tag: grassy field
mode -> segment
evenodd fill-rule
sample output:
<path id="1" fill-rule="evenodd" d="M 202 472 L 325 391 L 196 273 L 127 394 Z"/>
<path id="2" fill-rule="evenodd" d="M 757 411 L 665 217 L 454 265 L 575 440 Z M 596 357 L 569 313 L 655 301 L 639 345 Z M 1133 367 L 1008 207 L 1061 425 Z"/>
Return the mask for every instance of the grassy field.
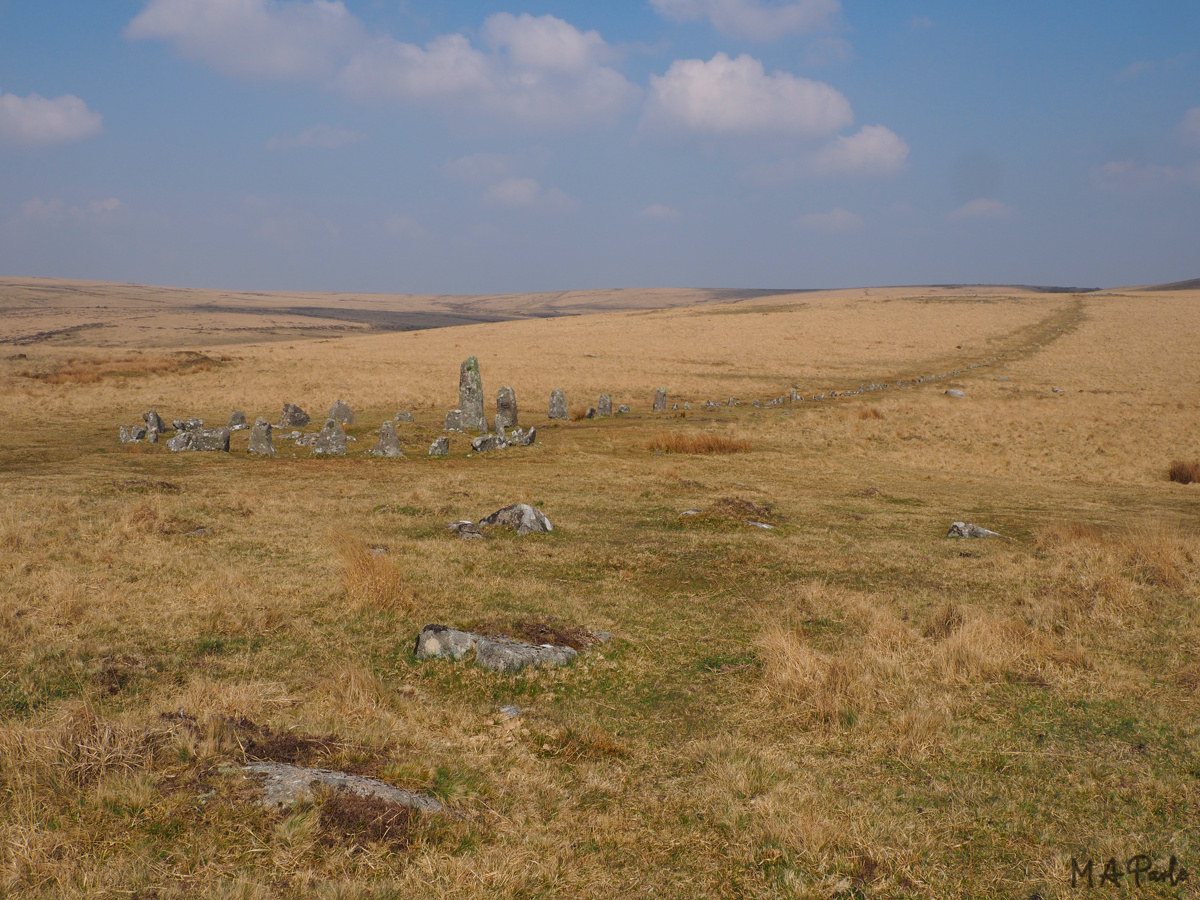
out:
<path id="1" fill-rule="evenodd" d="M 0 894 L 23 897 L 403 898 L 424 897 L 1197 897 L 1200 878 L 1200 485 L 1171 482 L 1171 465 L 1200 460 L 1200 290 L 1044 294 L 1013 288 L 915 288 L 797 294 L 718 304 L 314 339 L 190 341 L 183 312 L 170 311 L 175 344 L 99 346 L 84 332 L 0 349 Z M 234 408 L 275 421 L 284 402 L 298 402 L 319 420 L 339 396 L 359 412 L 346 459 L 315 459 L 277 439 L 277 459 L 249 459 L 242 431 L 227 454 L 180 454 L 115 439 L 146 410 L 222 424 Z M 237 768 L 254 758 L 349 770 L 440 797 L 448 812 L 372 826 L 336 795 L 281 813 L 261 808 L 259 787 Z M 505 675 L 412 655 L 415 633 L 428 622 L 522 634 L 544 626 L 610 631 L 614 638 L 564 668 Z M 488 399 L 508 383 L 540 443 L 481 456 L 458 434 L 446 459 L 425 456 L 457 394 L 458 364 L 477 354 Z M 445 526 L 517 502 L 536 503 L 555 525 L 553 534 L 462 541 Z M 545 409 L 555 386 L 578 408 L 606 392 L 631 415 L 550 424 Z M 1142 855 L 1161 871 L 1172 854 L 1190 876 L 1176 885 L 1131 875 L 1101 886 L 1104 863 Z M 978 364 L 963 375 L 835 399 L 764 405 L 796 388 L 804 396 L 945 373 Z M 363 458 L 381 422 L 405 408 L 417 422 L 398 426 L 405 460 Z M 978 523 L 1003 537 L 969 542 L 944 537 L 952 520 Z M 1093 861 L 1096 887 L 1072 886 L 1072 859 Z M 659 384 L 680 411 L 650 412 Z"/>

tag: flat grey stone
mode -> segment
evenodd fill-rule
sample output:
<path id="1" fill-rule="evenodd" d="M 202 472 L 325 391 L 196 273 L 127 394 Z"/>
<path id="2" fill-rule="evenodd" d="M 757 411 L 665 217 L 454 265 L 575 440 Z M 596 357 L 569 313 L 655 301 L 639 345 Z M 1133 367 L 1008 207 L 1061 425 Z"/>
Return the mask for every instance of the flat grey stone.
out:
<path id="1" fill-rule="evenodd" d="M 347 425 L 353 425 L 356 421 L 354 412 L 350 406 L 344 401 L 339 398 L 330 409 L 326 420 L 332 420 L 340 424 Z"/>
<path id="2" fill-rule="evenodd" d="M 531 666 L 559 666 L 567 664 L 579 654 L 571 647 L 548 645 L 536 645 L 499 637 L 491 637 L 454 629 L 447 626 L 430 624 L 424 627 L 418 635 L 415 650 L 418 659 L 441 658 L 461 659 L 474 649 L 476 666 L 500 673 L 514 673 Z"/>
<path id="3" fill-rule="evenodd" d="M 448 455 L 450 446 L 448 437 L 443 436 L 434 440 L 431 445 L 428 452 L 428 456 L 444 456 Z"/>
<path id="4" fill-rule="evenodd" d="M 393 421 L 404 423 L 410 423 L 414 422 L 414 418 L 411 412 L 407 411 L 401 411 L 396 414 Z"/>
<path id="5" fill-rule="evenodd" d="M 603 417 L 612 416 L 613 412 L 613 408 L 611 396 L 607 394 L 601 394 L 598 401 L 597 410 L 597 414 Z"/>
<path id="6" fill-rule="evenodd" d="M 448 657 L 454 660 L 459 660 L 472 650 L 480 635 L 455 629 L 443 625 L 427 624 L 418 634 L 414 653 L 417 659 L 442 658 Z"/>
<path id="7" fill-rule="evenodd" d="M 277 427 L 282 428 L 301 428 L 310 424 L 311 420 L 308 414 L 297 405 L 289 403 L 284 403 L 280 419 Z"/>
<path id="8" fill-rule="evenodd" d="M 326 420 L 325 424 L 312 446 L 312 455 L 339 456 L 344 456 L 346 452 L 346 435 L 341 425 L 331 418 Z"/>
<path id="9" fill-rule="evenodd" d="M 500 715 L 505 719 L 510 719 L 518 717 L 522 714 L 521 708 L 514 705 L 506 705 L 500 707 L 499 710 Z"/>
<path id="10" fill-rule="evenodd" d="M 945 395 L 954 398 L 964 398 L 965 394 L 963 391 L 955 389 L 949 389 L 945 391 Z"/>
<path id="11" fill-rule="evenodd" d="M 509 446 L 530 446 L 536 441 L 536 427 L 531 426 L 530 428 L 524 430 L 519 428 L 514 431 L 507 438 Z"/>
<path id="12" fill-rule="evenodd" d="M 471 442 L 472 449 L 477 452 L 485 452 L 502 449 L 508 445 L 506 439 L 494 434 L 486 434 L 475 438 Z"/>
<path id="13" fill-rule="evenodd" d="M 462 520 L 448 524 L 448 528 L 455 531 L 463 540 L 476 540 L 484 537 L 482 532 L 474 522 L 467 520 Z"/>
<path id="14" fill-rule="evenodd" d="M 201 429 L 191 433 L 192 440 L 190 449 L 199 452 L 228 452 L 230 447 L 230 433 L 228 428 L 218 428 L 209 430 Z"/>
<path id="15" fill-rule="evenodd" d="M 180 452 L 190 450 L 192 437 L 191 433 L 182 431 L 178 431 L 175 435 L 166 442 L 167 449 L 173 452 Z"/>
<path id="16" fill-rule="evenodd" d="M 370 454 L 378 457 L 395 458 L 404 457 L 393 423 L 389 421 L 383 423 L 379 439 Z"/>
<path id="17" fill-rule="evenodd" d="M 488 425 L 484 412 L 484 404 L 482 383 L 478 358 L 472 355 L 462 362 L 460 368 L 459 399 L 459 408 L 461 412 L 461 429 L 479 432 L 488 432 Z"/>
<path id="18" fill-rule="evenodd" d="M 667 397 L 667 393 L 665 387 L 660 386 L 655 393 L 653 403 L 653 411 L 657 412 L 666 411 Z"/>
<path id="19" fill-rule="evenodd" d="M 957 538 L 987 538 L 996 536 L 1000 536 L 997 532 L 991 531 L 976 525 L 961 522 L 952 523 L 946 537 Z"/>
<path id="20" fill-rule="evenodd" d="M 561 388 L 557 388 L 552 391 L 549 404 L 548 413 L 548 419 L 570 420 L 564 392 Z"/>
<path id="21" fill-rule="evenodd" d="M 496 410 L 494 425 L 497 432 L 503 429 L 515 428 L 518 424 L 518 408 L 515 393 L 512 387 L 506 385 L 501 387 L 497 393 Z"/>
<path id="22" fill-rule="evenodd" d="M 775 526 L 765 523 L 750 520 L 746 520 L 749 525 L 756 527 L 761 529 L 772 530 Z"/>
<path id="23" fill-rule="evenodd" d="M 401 789 L 380 780 L 336 771 L 303 767 L 273 762 L 257 762 L 243 766 L 242 771 L 248 774 L 265 776 L 263 804 L 270 809 L 286 808 L 301 802 L 310 802 L 313 798 L 312 785 L 316 784 L 366 797 L 371 797 L 423 812 L 432 813 L 440 812 L 443 808 L 440 802 L 430 796 Z"/>
<path id="24" fill-rule="evenodd" d="M 497 525 L 503 525 L 511 527 L 515 530 L 518 536 L 522 536 L 533 533 L 545 533 L 553 531 L 553 526 L 545 515 L 534 507 L 523 503 L 509 506 L 499 510 L 479 521 L 479 527 L 489 527 Z"/>

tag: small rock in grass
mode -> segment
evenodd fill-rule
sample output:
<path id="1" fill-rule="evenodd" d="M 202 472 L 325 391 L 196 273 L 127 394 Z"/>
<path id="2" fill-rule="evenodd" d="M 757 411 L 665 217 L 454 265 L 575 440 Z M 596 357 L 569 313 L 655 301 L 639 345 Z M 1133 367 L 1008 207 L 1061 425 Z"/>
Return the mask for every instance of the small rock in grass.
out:
<path id="1" fill-rule="evenodd" d="M 480 527 L 488 527 L 498 525 L 505 525 L 513 528 L 519 537 L 533 533 L 545 533 L 553 531 L 553 527 L 549 520 L 542 512 L 527 504 L 521 503 L 503 508 L 482 519 L 478 523 Z"/>
<path id="2" fill-rule="evenodd" d="M 954 538 L 986 538 L 1000 536 L 997 532 L 991 531 L 976 525 L 962 522 L 953 522 L 947 534 L 947 537 Z"/>
<path id="3" fill-rule="evenodd" d="M 474 540 L 484 538 L 483 534 L 479 527 L 473 522 L 468 520 L 463 520 L 448 524 L 448 528 L 457 532 L 460 538 L 464 540 Z"/>
<path id="4" fill-rule="evenodd" d="M 245 413 L 239 410 L 232 411 L 228 421 L 227 426 L 231 431 L 236 430 L 241 430 L 248 427 L 246 420 Z"/>
<path id="5" fill-rule="evenodd" d="M 949 389 L 945 391 L 945 395 L 949 397 L 956 398 L 964 398 L 965 394 L 963 391 L 955 389 Z"/>
<path id="6" fill-rule="evenodd" d="M 394 418 L 394 421 L 404 423 L 410 423 L 414 422 L 414 418 L 411 412 L 407 411 L 399 411 Z"/>
<path id="7" fill-rule="evenodd" d="M 434 798 L 398 788 L 377 779 L 330 770 L 302 767 L 276 762 L 257 762 L 243 766 L 242 770 L 248 774 L 265 776 L 263 805 L 272 809 L 289 807 L 302 802 L 309 802 L 313 800 L 312 784 L 318 784 L 336 791 L 345 791 L 359 796 L 379 799 L 423 812 L 436 813 L 442 810 L 442 804 Z"/>
<path id="8" fill-rule="evenodd" d="M 450 446 L 448 437 L 442 436 L 433 441 L 428 452 L 428 456 L 444 456 L 448 455 Z"/>
<path id="9" fill-rule="evenodd" d="M 492 434 L 485 434 L 473 439 L 471 443 L 472 449 L 477 452 L 486 452 L 494 450 L 502 449 L 507 446 L 507 441 L 498 435 Z"/>
<path id="10" fill-rule="evenodd" d="M 463 418 L 461 409 L 453 409 L 447 412 L 444 422 L 443 431 L 452 431 L 461 432 L 463 429 Z"/>
<path id="11" fill-rule="evenodd" d="M 619 404 L 617 410 L 617 414 L 630 414 L 630 406 L 623 404 Z"/>

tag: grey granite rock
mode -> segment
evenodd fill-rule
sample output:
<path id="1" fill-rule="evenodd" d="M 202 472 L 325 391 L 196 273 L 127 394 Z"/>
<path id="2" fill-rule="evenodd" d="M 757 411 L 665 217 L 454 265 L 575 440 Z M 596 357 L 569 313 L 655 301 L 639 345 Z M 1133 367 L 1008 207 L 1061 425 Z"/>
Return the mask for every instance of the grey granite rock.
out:
<path id="1" fill-rule="evenodd" d="M 339 398 L 330 409 L 326 420 L 332 420 L 343 425 L 352 425 L 356 423 L 355 413 L 350 406 L 346 402 Z"/>
<path id="2" fill-rule="evenodd" d="M 519 536 L 535 533 L 544 533 L 553 531 L 553 526 L 545 515 L 535 508 L 527 504 L 520 503 L 499 510 L 479 521 L 480 527 L 488 527 L 498 525 L 505 525 L 513 528 Z"/>
<path id="3" fill-rule="evenodd" d="M 297 405 L 285 402 L 277 428 L 301 428 L 310 424 L 311 419 L 308 414 Z"/>
<path id="4" fill-rule="evenodd" d="M 657 412 L 666 411 L 667 397 L 667 393 L 665 387 L 658 387 L 655 393 L 653 403 L 653 411 Z"/>
<path id="5" fill-rule="evenodd" d="M 119 426 L 119 442 L 123 444 L 128 443 L 132 441 L 132 436 L 129 428 L 125 426 Z"/>
<path id="6" fill-rule="evenodd" d="M 400 458 L 404 456 L 393 423 L 386 420 L 381 427 L 379 440 L 369 454 L 379 457 L 394 458 Z"/>
<path id="7" fill-rule="evenodd" d="M 518 423 L 518 409 L 514 389 L 509 386 L 502 386 L 497 393 L 496 410 L 494 424 L 497 431 L 517 427 Z"/>
<path id="8" fill-rule="evenodd" d="M 193 417 L 185 420 L 182 426 L 183 430 L 194 432 L 204 430 L 204 420 L 202 419 Z"/>
<path id="9" fill-rule="evenodd" d="M 398 788 L 377 779 L 330 770 L 302 767 L 276 762 L 256 762 L 241 767 L 248 775 L 265 776 L 263 805 L 272 809 L 286 808 L 301 802 L 311 802 L 313 798 L 312 785 L 316 784 L 324 787 L 385 801 L 426 813 L 440 812 L 443 808 L 441 803 L 432 797 Z"/>
<path id="10" fill-rule="evenodd" d="M 478 358 L 472 355 L 462 362 L 460 368 L 459 399 L 459 408 L 461 412 L 461 428 L 465 431 L 488 432 L 488 425 L 484 412 L 484 398 Z"/>
<path id="11" fill-rule="evenodd" d="M 344 456 L 346 452 L 346 435 L 342 425 L 331 418 L 326 420 L 325 424 L 313 445 L 312 455 L 337 456 Z"/>
<path id="12" fill-rule="evenodd" d="M 255 422 L 249 438 L 248 452 L 252 454 L 271 456 L 275 454 L 272 437 L 272 425 L 263 417 L 259 417 Z"/>
<path id="13" fill-rule="evenodd" d="M 531 426 L 530 428 L 524 430 L 519 428 L 512 432 L 507 439 L 510 446 L 516 445 L 524 447 L 532 445 L 536 440 L 536 428 Z"/>
<path id="14" fill-rule="evenodd" d="M 450 446 L 448 437 L 442 436 L 433 441 L 428 452 L 428 456 L 444 456 L 448 455 Z"/>
<path id="15" fill-rule="evenodd" d="M 145 426 L 138 426 L 134 425 L 131 429 L 130 433 L 132 441 L 139 442 L 145 439 L 148 431 Z"/>
<path id="16" fill-rule="evenodd" d="M 564 392 L 561 388 L 557 388 L 552 391 L 549 404 L 548 415 L 548 419 L 568 420 L 569 416 Z"/>
<path id="17" fill-rule="evenodd" d="M 945 391 L 945 395 L 952 398 L 964 398 L 965 394 L 963 391 L 955 389 L 949 389 Z"/>
<path id="18" fill-rule="evenodd" d="M 190 449 L 199 452 L 228 452 L 230 447 L 230 433 L 228 428 L 218 428 L 207 430 L 203 429 L 191 432 L 192 438 Z"/>
<path id="19" fill-rule="evenodd" d="M 166 448 L 172 452 L 179 452 L 191 450 L 192 433 L 183 431 L 178 431 L 175 435 L 166 442 Z"/>
<path id="20" fill-rule="evenodd" d="M 494 434 L 485 434 L 473 439 L 471 443 L 472 449 L 476 452 L 487 452 L 495 450 L 502 449 L 507 446 L 507 441 L 503 438 Z"/>
<path id="21" fill-rule="evenodd" d="M 559 666 L 567 664 L 579 654 L 571 647 L 548 645 L 536 645 L 500 637 L 491 637 L 432 624 L 424 627 L 417 637 L 415 654 L 418 659 L 443 658 L 461 659 L 474 649 L 476 666 L 500 673 L 514 673 L 531 666 Z"/>
<path id="22" fill-rule="evenodd" d="M 454 431 L 461 432 L 463 428 L 462 421 L 462 411 L 459 409 L 451 409 L 446 415 L 443 427 L 443 431 Z"/>
<path id="23" fill-rule="evenodd" d="M 597 410 L 598 415 L 604 417 L 611 416 L 613 412 L 611 396 L 607 394 L 601 394 L 598 401 Z"/>
<path id="24" fill-rule="evenodd" d="M 237 429 L 247 426 L 246 418 L 244 412 L 239 410 L 232 411 L 228 421 L 227 426 L 231 431 Z"/>
<path id="25" fill-rule="evenodd" d="M 617 409 L 617 414 L 630 414 L 630 407 L 624 404 L 620 404 Z"/>
<path id="26" fill-rule="evenodd" d="M 145 425 L 148 430 L 153 430 L 162 433 L 168 430 L 166 423 L 159 416 L 155 410 L 149 410 L 143 414 L 142 418 Z"/>
<path id="27" fill-rule="evenodd" d="M 986 529 L 976 525 L 962 522 L 952 523 L 946 537 L 957 538 L 987 538 L 999 536 L 999 533 Z"/>
<path id="28" fill-rule="evenodd" d="M 484 537 L 482 532 L 474 522 L 467 520 L 463 520 L 448 524 L 448 528 L 455 531 L 462 540 L 478 540 Z"/>
<path id="29" fill-rule="evenodd" d="M 588 407 L 584 416 L 588 419 L 593 419 L 597 417 L 597 411 L 595 407 Z"/>
<path id="30" fill-rule="evenodd" d="M 414 423 L 414 418 L 411 412 L 407 411 L 399 411 L 394 418 L 394 421 L 404 423 Z"/>

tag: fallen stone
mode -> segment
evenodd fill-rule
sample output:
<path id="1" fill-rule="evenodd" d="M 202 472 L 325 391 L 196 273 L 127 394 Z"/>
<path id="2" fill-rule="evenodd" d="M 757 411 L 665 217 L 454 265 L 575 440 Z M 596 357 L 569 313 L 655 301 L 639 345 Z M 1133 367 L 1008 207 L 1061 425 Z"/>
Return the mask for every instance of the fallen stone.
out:
<path id="1" fill-rule="evenodd" d="M 497 393 L 495 421 L 493 422 L 498 433 L 501 429 L 515 428 L 518 424 L 518 408 L 514 390 L 509 386 L 502 386 Z"/>
<path id="2" fill-rule="evenodd" d="M 148 429 L 144 426 L 133 426 L 130 432 L 131 440 L 135 442 L 139 442 L 147 437 Z"/>
<path id="3" fill-rule="evenodd" d="M 191 445 L 192 437 L 191 433 L 183 431 L 178 431 L 175 435 L 166 442 L 166 448 L 172 452 L 179 452 L 191 450 Z"/>
<path id="4" fill-rule="evenodd" d="M 227 426 L 231 431 L 235 430 L 239 430 L 248 427 L 244 411 L 234 410 L 231 414 L 228 421 Z"/>
<path id="5" fill-rule="evenodd" d="M 617 412 L 619 414 L 630 414 L 630 407 L 624 404 L 618 405 Z"/>
<path id="6" fill-rule="evenodd" d="M 450 446 L 448 438 L 444 436 L 438 438 L 432 442 L 428 452 L 428 456 L 444 456 L 448 455 Z"/>
<path id="7" fill-rule="evenodd" d="M 396 414 L 393 421 L 405 423 L 410 423 L 414 422 L 414 418 L 411 412 L 407 411 L 401 411 Z"/>
<path id="8" fill-rule="evenodd" d="M 212 529 L 205 527 L 199 527 L 186 533 L 186 536 L 200 537 L 203 536 L 210 536 L 214 533 Z"/>
<path id="9" fill-rule="evenodd" d="M 553 527 L 548 519 L 542 512 L 527 504 L 521 503 L 503 508 L 482 519 L 478 523 L 480 527 L 488 527 L 498 525 L 505 525 L 513 528 L 519 537 L 532 533 L 544 533 L 553 531 Z"/>
<path id="10" fill-rule="evenodd" d="M 182 428 L 183 430 L 193 432 L 203 430 L 204 426 L 204 420 L 199 418 L 189 418 L 183 421 Z"/>
<path id="11" fill-rule="evenodd" d="M 689 509 L 680 513 L 680 516 L 689 516 L 698 515 L 702 512 L 697 509 Z"/>
<path id="12" fill-rule="evenodd" d="M 772 530 L 775 526 L 765 523 L 750 520 L 746 520 L 747 524 L 761 529 Z"/>
<path id="13" fill-rule="evenodd" d="M 432 624 L 424 627 L 417 637 L 415 654 L 418 659 L 441 658 L 449 657 L 459 661 L 473 648 L 475 652 L 475 662 L 479 667 L 501 673 L 514 673 L 531 666 L 536 667 L 546 665 L 559 666 L 567 664 L 579 654 L 571 647 L 548 645 L 536 645 L 499 637 L 490 637 Z"/>
<path id="14" fill-rule="evenodd" d="M 986 529 L 976 525 L 962 522 L 953 522 L 947 534 L 947 537 L 954 538 L 987 538 L 996 536 L 1000 536 L 999 533 Z"/>
<path id="15" fill-rule="evenodd" d="M 536 439 L 536 427 L 531 426 L 530 428 L 525 430 L 519 429 L 515 430 L 508 439 L 509 444 L 523 447 L 532 445 Z"/>
<path id="16" fill-rule="evenodd" d="M 378 799 L 427 813 L 440 812 L 443 808 L 440 802 L 429 796 L 404 790 L 377 779 L 330 770 L 302 767 L 276 762 L 257 762 L 243 766 L 241 770 L 249 775 L 265 775 L 263 805 L 272 809 L 289 807 L 302 802 L 311 802 L 313 798 L 312 785 L 316 784 L 329 788 Z"/>
<path id="17" fill-rule="evenodd" d="M 472 355 L 462 362 L 460 368 L 459 399 L 459 408 L 461 412 L 461 429 L 485 433 L 489 430 L 484 411 L 483 390 L 478 358 Z"/>
<path id="18" fill-rule="evenodd" d="M 373 448 L 369 453 L 377 457 L 396 458 L 404 457 L 393 423 L 385 421 L 381 427 L 379 439 Z"/>
<path id="19" fill-rule="evenodd" d="M 311 420 L 308 414 L 301 409 L 297 404 L 285 403 L 282 411 L 280 420 L 277 427 L 282 428 L 301 428 L 310 424 Z"/>
<path id="20" fill-rule="evenodd" d="M 598 415 L 603 417 L 608 416 L 612 416 L 613 412 L 613 408 L 611 396 L 607 394 L 601 394 L 598 402 L 597 411 Z"/>
<path id="21" fill-rule="evenodd" d="M 272 438 L 272 426 L 265 418 L 259 417 L 252 428 L 249 440 L 248 453 L 269 456 L 275 454 Z"/>
<path id="22" fill-rule="evenodd" d="M 346 435 L 342 425 L 330 417 L 313 443 L 312 455 L 344 456 L 346 452 Z"/>
<path id="23" fill-rule="evenodd" d="M 657 412 L 662 411 L 666 411 L 667 395 L 665 387 L 658 387 L 655 393 L 653 403 L 653 411 Z"/>
<path id="24" fill-rule="evenodd" d="M 463 540 L 470 540 L 481 539 L 484 537 L 482 532 L 474 522 L 467 520 L 463 520 L 448 524 L 448 528 L 455 531 Z"/>
<path id="25" fill-rule="evenodd" d="M 945 395 L 954 398 L 964 398 L 965 394 L 963 391 L 955 389 L 949 389 L 945 391 Z"/>
<path id="26" fill-rule="evenodd" d="M 200 429 L 191 433 L 192 439 L 190 449 L 199 452 L 228 452 L 230 447 L 230 433 L 228 428 L 219 428 L 208 430 Z"/>
<path id="27" fill-rule="evenodd" d="M 462 422 L 462 411 L 459 409 L 453 409 L 447 412 L 444 422 L 443 430 L 461 432 L 463 427 Z"/>
<path id="28" fill-rule="evenodd" d="M 507 446 L 507 441 L 498 435 L 492 434 L 485 434 L 473 439 L 471 443 L 472 449 L 477 452 L 486 452 L 501 449 Z"/>
<path id="29" fill-rule="evenodd" d="M 356 421 L 354 412 L 349 405 L 339 398 L 330 409 L 326 420 L 332 420 L 340 424 L 347 425 L 353 425 Z"/>
<path id="30" fill-rule="evenodd" d="M 315 445 L 321 433 L 317 432 L 315 433 L 303 434 L 294 440 L 297 447 L 311 447 Z"/>
<path id="31" fill-rule="evenodd" d="M 561 388 L 557 388 L 552 391 L 549 404 L 548 414 L 548 418 L 554 420 L 554 419 L 569 420 L 569 416 L 564 392 Z"/>
<path id="32" fill-rule="evenodd" d="M 180 419 L 175 419 L 172 423 L 172 430 L 178 432 L 183 430 L 184 426 L 184 422 Z"/>
<path id="33" fill-rule="evenodd" d="M 293 431 L 277 435 L 278 438 L 282 440 L 289 440 L 296 441 L 303 437 L 303 432 L 294 429 Z"/>
<path id="34" fill-rule="evenodd" d="M 166 423 L 161 419 L 155 410 L 150 410 L 143 414 L 142 418 L 145 425 L 148 430 L 153 430 L 160 433 L 164 432 L 168 430 Z"/>
<path id="35" fill-rule="evenodd" d="M 499 714 L 505 719 L 510 719 L 518 717 L 522 714 L 521 708 L 514 705 L 506 705 L 499 708 Z"/>

